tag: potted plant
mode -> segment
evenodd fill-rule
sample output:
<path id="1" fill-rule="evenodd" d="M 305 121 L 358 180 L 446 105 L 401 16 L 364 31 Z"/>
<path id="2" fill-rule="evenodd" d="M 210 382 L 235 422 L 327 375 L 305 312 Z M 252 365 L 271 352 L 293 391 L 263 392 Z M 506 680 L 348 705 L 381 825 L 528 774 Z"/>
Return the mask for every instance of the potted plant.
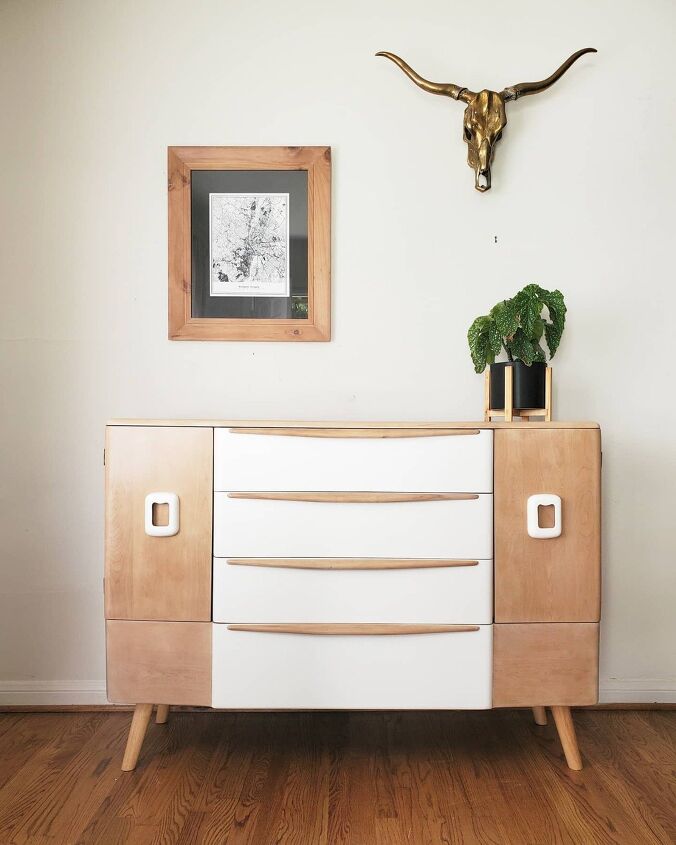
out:
<path id="1" fill-rule="evenodd" d="M 514 296 L 495 305 L 487 315 L 476 318 L 468 330 L 468 341 L 475 372 L 482 373 L 487 365 L 491 366 L 490 393 L 490 407 L 496 409 L 504 408 L 504 367 L 513 367 L 513 406 L 519 409 L 544 408 L 545 394 L 545 374 L 547 355 L 541 343 L 544 336 L 549 352 L 549 357 L 553 358 L 559 345 L 565 324 L 566 308 L 563 295 L 559 290 L 549 291 L 530 283 Z M 494 362 L 504 349 L 508 361 Z M 548 315 L 543 316 L 545 308 Z"/>

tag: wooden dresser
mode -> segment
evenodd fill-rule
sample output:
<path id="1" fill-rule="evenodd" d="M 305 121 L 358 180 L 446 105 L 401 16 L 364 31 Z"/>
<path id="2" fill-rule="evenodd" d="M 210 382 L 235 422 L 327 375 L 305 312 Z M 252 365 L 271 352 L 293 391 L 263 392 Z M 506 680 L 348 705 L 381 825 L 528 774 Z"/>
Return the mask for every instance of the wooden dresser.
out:
<path id="1" fill-rule="evenodd" d="M 545 706 L 551 708 L 569 767 L 582 768 L 569 707 L 597 702 L 600 601 L 600 430 L 593 423 L 349 423 L 120 420 L 108 425 L 106 435 L 106 528 L 105 589 L 108 697 L 112 702 L 136 704 L 122 769 L 134 769 L 154 703 L 161 723 L 172 704 L 237 709 L 432 709 L 532 707 L 537 722 L 546 721 Z"/>

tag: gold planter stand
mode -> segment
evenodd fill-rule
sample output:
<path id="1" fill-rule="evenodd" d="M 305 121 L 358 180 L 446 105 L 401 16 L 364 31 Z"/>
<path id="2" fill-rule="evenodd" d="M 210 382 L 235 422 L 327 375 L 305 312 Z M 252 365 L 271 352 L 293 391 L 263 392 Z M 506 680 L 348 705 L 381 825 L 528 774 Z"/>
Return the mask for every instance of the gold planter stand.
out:
<path id="1" fill-rule="evenodd" d="M 545 407 L 541 409 L 519 409 L 513 407 L 513 368 L 508 366 L 504 368 L 505 387 L 504 385 L 505 408 L 495 409 L 490 408 L 490 397 L 491 375 L 490 366 L 487 366 L 485 371 L 484 400 L 484 420 L 490 422 L 494 415 L 503 416 L 505 422 L 512 422 L 515 416 L 527 420 L 533 417 L 544 417 L 545 422 L 552 422 L 552 368 L 547 366 L 545 373 Z"/>

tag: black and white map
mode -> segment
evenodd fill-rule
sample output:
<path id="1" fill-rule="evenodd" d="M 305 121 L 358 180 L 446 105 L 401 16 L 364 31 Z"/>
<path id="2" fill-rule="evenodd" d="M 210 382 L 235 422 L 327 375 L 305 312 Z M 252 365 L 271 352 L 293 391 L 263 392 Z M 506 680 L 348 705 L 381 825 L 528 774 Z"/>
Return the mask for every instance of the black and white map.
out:
<path id="1" fill-rule="evenodd" d="M 209 193 L 210 230 L 210 291 L 212 296 L 289 296 L 289 193 Z"/>

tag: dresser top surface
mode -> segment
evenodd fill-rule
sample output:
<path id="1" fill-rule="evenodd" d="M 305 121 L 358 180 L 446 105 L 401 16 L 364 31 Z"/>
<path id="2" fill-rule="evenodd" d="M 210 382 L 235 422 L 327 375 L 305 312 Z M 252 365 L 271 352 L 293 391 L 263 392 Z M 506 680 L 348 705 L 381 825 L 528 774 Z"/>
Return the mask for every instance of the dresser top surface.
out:
<path id="1" fill-rule="evenodd" d="M 379 420 L 375 421 L 291 420 L 198 419 L 129 419 L 111 419 L 107 424 L 111 426 L 142 426 L 260 428 L 342 429 L 516 429 L 520 428 L 539 429 L 599 429 L 599 423 L 587 421 L 555 421 L 551 422 L 537 421 L 492 422 L 480 421 L 387 421 Z"/>

